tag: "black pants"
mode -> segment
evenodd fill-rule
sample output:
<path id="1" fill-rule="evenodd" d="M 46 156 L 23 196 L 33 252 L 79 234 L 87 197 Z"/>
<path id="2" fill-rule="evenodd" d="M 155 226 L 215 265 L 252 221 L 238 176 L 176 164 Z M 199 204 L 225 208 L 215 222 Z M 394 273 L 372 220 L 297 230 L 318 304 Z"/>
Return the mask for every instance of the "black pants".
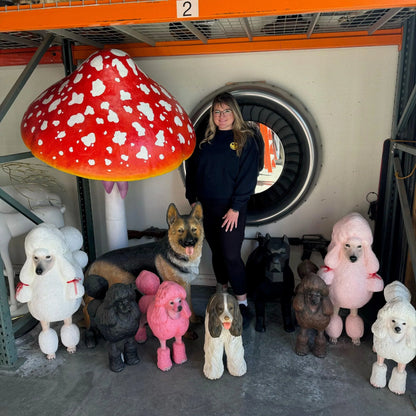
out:
<path id="1" fill-rule="evenodd" d="M 212 252 L 212 263 L 217 282 L 221 284 L 225 284 L 230 283 L 235 295 L 242 295 L 247 293 L 245 266 L 241 256 L 241 249 L 244 238 L 247 209 L 245 205 L 240 211 L 239 215 L 237 228 L 227 232 L 221 226 L 224 220 L 223 217 L 229 209 L 229 202 L 217 201 L 206 201 L 202 203 L 204 215 L 204 230 L 206 239 Z"/>

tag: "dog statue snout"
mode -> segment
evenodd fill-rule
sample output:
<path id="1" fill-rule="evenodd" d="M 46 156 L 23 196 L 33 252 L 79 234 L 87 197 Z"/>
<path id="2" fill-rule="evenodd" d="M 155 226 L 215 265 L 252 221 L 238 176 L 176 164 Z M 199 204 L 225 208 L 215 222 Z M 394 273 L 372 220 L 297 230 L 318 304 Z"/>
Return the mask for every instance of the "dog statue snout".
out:
<path id="1" fill-rule="evenodd" d="M 39 276 L 43 274 L 43 268 L 39 266 L 37 267 L 36 267 L 35 271 L 38 276 L 39 274 Z"/>
<path id="2" fill-rule="evenodd" d="M 178 309 L 178 312 L 182 311 L 182 305 L 179 305 L 177 309 Z"/>
<path id="3" fill-rule="evenodd" d="M 186 238 L 186 239 L 182 241 L 182 245 L 185 247 L 189 247 L 194 246 L 196 245 L 197 241 L 195 238 Z"/>
<path id="4" fill-rule="evenodd" d="M 353 263 L 357 261 L 357 256 L 353 255 L 349 257 L 351 262 Z"/>
<path id="5" fill-rule="evenodd" d="M 401 332 L 401 328 L 399 326 L 395 326 L 397 327 L 394 327 L 394 331 L 397 333 L 400 333 Z"/>

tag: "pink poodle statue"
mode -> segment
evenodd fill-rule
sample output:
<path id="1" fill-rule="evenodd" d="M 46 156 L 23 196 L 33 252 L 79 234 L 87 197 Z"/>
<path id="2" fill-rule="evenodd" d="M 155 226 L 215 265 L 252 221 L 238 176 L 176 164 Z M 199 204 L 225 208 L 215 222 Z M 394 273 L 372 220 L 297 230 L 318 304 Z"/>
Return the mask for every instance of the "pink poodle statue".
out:
<path id="1" fill-rule="evenodd" d="M 177 364 L 181 364 L 187 361 L 185 347 L 182 338 L 189 326 L 189 320 L 191 313 L 188 303 L 186 301 L 186 291 L 182 286 L 172 281 L 164 281 L 158 289 L 154 299 L 150 304 L 147 310 L 147 320 L 150 328 L 155 336 L 159 339 L 160 345 L 157 351 L 157 367 L 163 371 L 169 371 L 172 365 L 170 350 L 166 343 L 168 339 L 175 338 L 173 345 L 173 361 Z"/>
<path id="2" fill-rule="evenodd" d="M 38 339 L 41 351 L 50 359 L 54 359 L 58 346 L 58 336 L 54 329 L 49 327 L 52 322 L 65 321 L 60 331 L 61 340 L 69 353 L 74 353 L 81 337 L 78 326 L 72 322 L 72 316 L 80 306 L 84 292 L 82 268 L 86 266 L 88 259 L 86 253 L 80 250 L 83 243 L 82 235 L 76 228 L 67 226 L 60 229 L 54 225 L 43 223 L 31 230 L 26 237 L 25 244 L 26 260 L 20 272 L 20 282 L 17 288 L 16 297 L 19 302 L 28 304 L 28 308 L 33 317 L 40 321 L 42 329 Z"/>
<path id="3" fill-rule="evenodd" d="M 137 289 L 143 295 L 139 300 L 138 305 L 141 313 L 140 317 L 139 328 L 135 336 L 136 342 L 140 343 L 144 343 L 147 339 L 146 327 L 145 326 L 147 323 L 147 311 L 150 304 L 153 301 L 158 289 L 160 285 L 160 281 L 159 277 L 155 274 L 149 271 L 143 270 L 138 276 L 135 281 Z"/>
<path id="4" fill-rule="evenodd" d="M 364 325 L 362 319 L 358 314 L 358 309 L 364 306 L 371 298 L 374 292 L 382 291 L 385 283 L 377 273 L 379 267 L 379 263 L 371 247 L 373 240 L 372 232 L 368 223 L 359 213 L 354 212 L 339 220 L 334 226 L 327 254 L 324 259 L 325 266 L 318 271 L 318 275 L 322 278 L 329 287 L 329 297 L 334 307 L 334 312 L 326 330 L 331 342 L 335 344 L 342 332 L 343 322 L 339 314 L 340 307 L 351 310 L 345 321 L 345 331 L 355 345 L 360 345 L 360 340 L 364 332 Z"/>
<path id="5" fill-rule="evenodd" d="M 410 302 L 411 296 L 409 291 L 403 284 L 398 281 L 394 281 L 385 287 L 384 292 L 386 303 L 379 311 L 377 315 L 377 319 L 371 329 L 374 335 L 373 340 L 373 349 L 377 354 L 377 361 L 373 363 L 370 382 L 374 387 L 381 388 L 386 386 L 387 367 L 383 360 L 390 359 L 396 362 L 397 366 L 393 368 L 389 382 L 388 387 L 391 391 L 397 394 L 404 394 L 406 389 L 407 372 L 405 370 L 407 364 L 415 358 L 416 354 L 416 311 Z"/>

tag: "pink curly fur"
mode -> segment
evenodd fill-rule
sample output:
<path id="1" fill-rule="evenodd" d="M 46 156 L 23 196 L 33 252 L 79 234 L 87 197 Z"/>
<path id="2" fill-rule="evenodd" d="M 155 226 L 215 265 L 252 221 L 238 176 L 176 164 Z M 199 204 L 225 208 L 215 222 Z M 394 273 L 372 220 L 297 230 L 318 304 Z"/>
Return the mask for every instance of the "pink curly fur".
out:
<path id="1" fill-rule="evenodd" d="M 358 315 L 358 309 L 362 307 L 371 299 L 373 292 L 382 291 L 384 286 L 383 280 L 377 274 L 379 263 L 371 248 L 373 237 L 368 222 L 358 213 L 354 212 L 342 218 L 334 225 L 327 254 L 324 260 L 325 266 L 318 271 L 318 275 L 322 278 L 329 287 L 329 296 L 334 306 L 334 313 L 326 330 L 332 342 L 335 343 L 341 334 L 343 326 L 341 318 L 338 314 L 340 308 L 350 309 L 350 314 L 347 318 L 345 324 L 346 331 L 352 340 L 354 344 L 358 345 L 365 329 L 362 320 Z"/>
<path id="2" fill-rule="evenodd" d="M 170 351 L 165 342 L 174 336 L 175 340 L 173 344 L 173 359 L 175 363 L 180 364 L 187 360 L 184 343 L 182 342 L 182 338 L 189 326 L 189 319 L 191 315 L 191 311 L 186 299 L 186 292 L 184 288 L 175 282 L 171 281 L 165 281 L 160 286 L 153 300 L 150 304 L 147 310 L 147 318 L 149 326 L 155 336 L 159 339 L 160 345 L 157 352 L 158 356 L 157 363 L 158 368 L 165 372 L 172 367 L 172 362 L 170 356 Z"/>

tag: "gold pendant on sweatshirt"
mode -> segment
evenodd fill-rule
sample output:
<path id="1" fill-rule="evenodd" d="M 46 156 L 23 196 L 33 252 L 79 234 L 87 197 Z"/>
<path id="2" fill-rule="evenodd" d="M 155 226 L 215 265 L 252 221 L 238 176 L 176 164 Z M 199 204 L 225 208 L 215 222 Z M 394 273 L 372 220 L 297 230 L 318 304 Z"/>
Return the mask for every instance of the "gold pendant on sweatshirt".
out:
<path id="1" fill-rule="evenodd" d="M 238 146 L 236 142 L 231 142 L 230 144 L 230 148 L 235 151 L 236 149 L 237 151 Z"/>

